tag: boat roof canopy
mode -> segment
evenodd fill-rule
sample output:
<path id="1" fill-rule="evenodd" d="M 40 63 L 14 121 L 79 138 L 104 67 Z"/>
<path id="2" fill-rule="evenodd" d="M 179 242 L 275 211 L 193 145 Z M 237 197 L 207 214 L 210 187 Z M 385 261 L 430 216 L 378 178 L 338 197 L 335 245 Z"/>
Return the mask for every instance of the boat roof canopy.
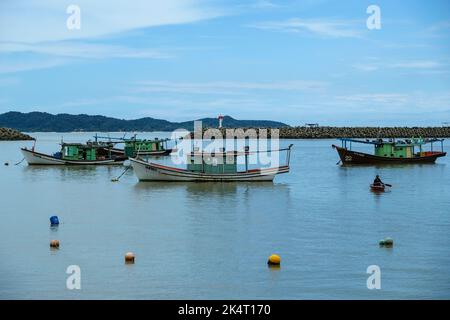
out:
<path id="1" fill-rule="evenodd" d="M 366 139 L 364 140 L 348 138 L 338 138 L 343 142 L 352 142 L 357 143 L 377 145 L 381 145 L 390 144 L 398 146 L 412 146 L 428 144 L 428 143 L 441 142 L 445 140 L 446 139 L 440 139 L 434 138 L 430 139 L 426 138 L 427 139 L 419 138 L 413 138 L 409 139 L 397 140 L 393 139 L 389 141 L 386 141 L 382 139 L 372 139 L 374 140 Z"/>
<path id="2" fill-rule="evenodd" d="M 95 135 L 94 138 L 97 139 L 108 139 L 108 142 L 118 141 L 125 142 L 164 142 L 172 140 L 168 138 L 158 139 L 160 138 L 148 139 L 137 139 L 135 135 L 129 138 L 121 137 L 117 137 L 101 136 Z"/>
<path id="3" fill-rule="evenodd" d="M 202 157 L 209 156 L 216 157 L 237 156 L 243 156 L 256 154 L 261 153 L 266 153 L 277 152 L 288 151 L 292 149 L 293 145 L 294 144 L 290 144 L 287 148 L 285 148 L 274 150 L 257 150 L 251 151 L 248 146 L 242 151 L 238 151 L 234 150 L 230 151 L 225 151 L 224 147 L 223 149 L 218 152 L 216 152 L 210 151 L 211 152 L 195 150 L 189 153 L 188 152 L 188 156 L 204 156 Z"/>

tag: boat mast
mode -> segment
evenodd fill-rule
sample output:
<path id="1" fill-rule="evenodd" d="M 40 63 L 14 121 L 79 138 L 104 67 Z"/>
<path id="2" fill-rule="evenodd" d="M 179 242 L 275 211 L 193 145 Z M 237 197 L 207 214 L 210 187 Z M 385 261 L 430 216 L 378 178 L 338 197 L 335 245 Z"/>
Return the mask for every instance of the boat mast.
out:
<path id="1" fill-rule="evenodd" d="M 245 171 L 248 172 L 248 158 L 249 146 L 245 146 Z"/>

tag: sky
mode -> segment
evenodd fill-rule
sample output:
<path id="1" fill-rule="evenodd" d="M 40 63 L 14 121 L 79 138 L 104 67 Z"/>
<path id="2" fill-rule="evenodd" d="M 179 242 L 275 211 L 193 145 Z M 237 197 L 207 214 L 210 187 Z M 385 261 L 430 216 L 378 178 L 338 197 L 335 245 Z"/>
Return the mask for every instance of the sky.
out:
<path id="1" fill-rule="evenodd" d="M 438 126 L 450 121 L 450 0 L 419 1 L 415 0 L 348 0 L 344 1 L 324 0 L 240 0 L 164 0 L 127 0 L 0 0 L 0 113 L 11 111 L 103 115 L 127 119 L 151 117 L 173 121 L 184 121 L 226 114 L 238 119 L 263 119 L 280 121 L 294 126 L 309 123 L 342 126 L 348 125 L 401 126 L 425 125 Z M 380 8 L 380 29 L 368 29 L 367 22 L 373 12 L 366 12 L 370 4 Z M 72 6 L 79 9 L 79 16 Z"/>

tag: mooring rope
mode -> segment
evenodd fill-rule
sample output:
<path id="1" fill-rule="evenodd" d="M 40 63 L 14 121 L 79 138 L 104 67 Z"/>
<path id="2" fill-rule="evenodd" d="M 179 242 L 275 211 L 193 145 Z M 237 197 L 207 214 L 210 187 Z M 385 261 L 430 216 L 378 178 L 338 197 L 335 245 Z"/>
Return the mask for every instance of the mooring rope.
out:
<path id="1" fill-rule="evenodd" d="M 121 174 L 116 178 L 111 179 L 112 182 L 118 182 L 121 177 L 131 168 L 131 165 L 130 165 L 124 170 L 125 171 L 121 173 L 123 174 Z M 140 150 L 142 145 L 140 145 L 138 150 L 137 153 L 136 157 L 138 158 Z"/>
<path id="2" fill-rule="evenodd" d="M 14 165 L 18 165 L 22 163 L 25 159 L 25 157 L 19 162 L 14 164 Z"/>
<path id="3" fill-rule="evenodd" d="M 112 182 L 118 182 L 121 177 L 132 167 L 130 166 L 129 166 L 121 173 L 123 174 L 121 174 L 116 178 L 111 179 Z"/>

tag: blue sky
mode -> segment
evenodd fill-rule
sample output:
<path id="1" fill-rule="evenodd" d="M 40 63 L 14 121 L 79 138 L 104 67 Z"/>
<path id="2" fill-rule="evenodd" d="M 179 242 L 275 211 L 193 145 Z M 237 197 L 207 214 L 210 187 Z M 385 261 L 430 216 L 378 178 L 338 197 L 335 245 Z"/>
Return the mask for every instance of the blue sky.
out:
<path id="1" fill-rule="evenodd" d="M 99 114 L 129 119 L 147 116 L 175 121 L 181 121 L 224 114 L 240 119 L 273 119 L 293 125 L 315 122 L 325 125 L 438 125 L 450 121 L 450 0 L 422 1 L 362 1 L 329 1 L 323 0 L 285 1 L 265 0 L 231 1 L 169 0 L 162 1 L 46 0 L 37 1 L 3 0 L 0 4 L 0 113 L 10 111 L 44 111 L 52 113 Z M 381 30 L 371 30 L 366 27 L 367 7 L 373 4 L 381 8 Z M 81 10 L 81 29 L 70 30 L 66 27 L 67 7 L 75 3 Z"/>

